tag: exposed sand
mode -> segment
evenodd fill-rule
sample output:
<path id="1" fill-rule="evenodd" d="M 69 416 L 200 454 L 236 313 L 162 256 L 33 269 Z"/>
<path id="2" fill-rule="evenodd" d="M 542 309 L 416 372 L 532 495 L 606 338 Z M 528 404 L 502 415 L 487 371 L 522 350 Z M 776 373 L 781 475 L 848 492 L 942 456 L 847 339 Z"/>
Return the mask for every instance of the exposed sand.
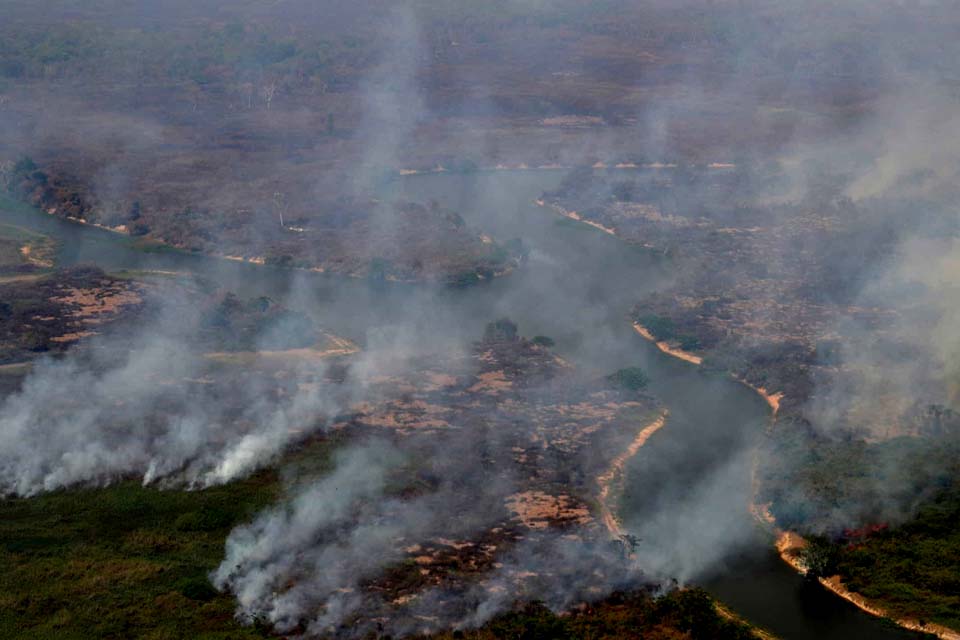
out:
<path id="1" fill-rule="evenodd" d="M 66 315 L 80 321 L 83 325 L 90 326 L 101 324 L 119 313 L 123 307 L 140 304 L 143 299 L 137 290 L 114 284 L 101 287 L 89 288 L 61 287 L 59 291 L 60 295 L 51 297 L 51 301 L 74 306 Z M 78 330 L 51 338 L 50 342 L 65 343 L 73 342 L 96 334 L 96 330 Z"/>
<path id="2" fill-rule="evenodd" d="M 351 406 L 351 410 L 363 414 L 360 421 L 367 425 L 396 430 L 404 435 L 417 430 L 442 429 L 448 429 L 453 426 L 446 420 L 442 418 L 451 412 L 447 407 L 428 403 L 422 400 L 395 400 L 382 405 L 375 405 L 369 402 L 361 402 Z"/>
<path id="3" fill-rule="evenodd" d="M 556 204 L 547 204 L 543 199 L 538 199 L 534 201 L 538 206 L 550 208 L 565 218 L 577 221 L 597 229 L 615 237 L 616 235 L 615 229 L 603 226 L 599 223 L 585 219 L 576 212 L 567 210 Z"/>
<path id="4" fill-rule="evenodd" d="M 49 342 L 63 343 L 74 342 L 86 337 L 97 335 L 96 332 L 90 331 L 79 331 L 77 332 L 67 333 L 59 336 L 51 337 Z"/>
<path id="5" fill-rule="evenodd" d="M 565 115 L 550 117 L 541 120 L 541 124 L 545 126 L 585 127 L 594 126 L 599 126 L 605 124 L 603 118 L 596 116 L 574 115 Z"/>
<path id="6" fill-rule="evenodd" d="M 78 318 L 89 324 L 97 324 L 106 316 L 116 314 L 122 307 L 142 303 L 142 298 L 136 290 L 114 287 L 108 288 L 87 288 L 83 289 L 71 287 L 61 289 L 61 295 L 52 297 L 51 301 L 79 306 L 79 308 L 69 314 L 73 317 Z"/>
<path id="7" fill-rule="evenodd" d="M 75 216 L 64 216 L 64 219 L 76 223 L 97 228 L 122 235 L 129 235 L 129 231 L 126 225 L 119 225 L 112 227 L 98 223 L 94 223 Z M 50 215 L 55 215 L 57 211 L 56 207 L 46 209 L 46 213 Z"/>
<path id="8" fill-rule="evenodd" d="M 477 172 L 511 172 L 534 171 L 569 171 L 575 169 L 576 165 L 565 165 L 553 162 L 533 165 L 527 163 L 509 164 L 500 162 L 495 165 L 476 168 Z M 609 163 L 598 161 L 592 167 L 599 170 L 611 169 L 628 170 L 651 169 L 669 169 L 678 168 L 678 164 L 674 163 L 654 162 L 642 164 L 628 161 L 623 162 Z M 602 118 L 598 124 L 585 121 L 566 120 L 577 116 L 561 116 L 556 118 L 549 118 L 541 123 L 545 126 L 594 126 L 603 124 Z M 420 169 L 408 168 L 397 169 L 397 175 L 402 176 L 429 175 L 447 172 L 446 168 L 438 165 L 437 167 Z M 735 164 L 714 162 L 707 165 L 707 169 L 726 169 L 735 168 Z"/>
<path id="9" fill-rule="evenodd" d="M 29 362 L 19 362 L 17 363 L 13 363 L 0 365 L 0 375 L 20 375 L 25 374 L 32 370 L 33 364 Z"/>
<path id="10" fill-rule="evenodd" d="M 828 578 L 817 579 L 825 588 L 869 614 L 881 617 L 889 618 L 902 627 L 933 634 L 944 640 L 960 640 L 960 633 L 946 627 L 931 622 L 922 627 L 917 619 L 905 618 L 893 618 L 881 607 L 872 603 L 863 596 L 848 589 L 842 582 L 840 576 L 836 575 Z M 767 504 L 760 504 L 755 502 L 750 505 L 750 511 L 759 523 L 770 529 L 776 537 L 775 546 L 781 559 L 799 573 L 806 574 L 806 567 L 800 558 L 800 551 L 808 544 L 802 536 L 794 532 L 780 529 Z"/>
<path id="11" fill-rule="evenodd" d="M 0 284 L 5 284 L 9 283 L 33 281 L 38 280 L 46 276 L 46 274 L 20 274 L 22 275 L 0 277 Z"/>
<path id="12" fill-rule="evenodd" d="M 641 336 L 655 344 L 659 350 L 666 354 L 699 366 L 702 362 L 703 358 L 693 354 L 672 346 L 667 341 L 658 341 L 648 329 L 639 323 L 634 322 L 633 327 Z"/>
<path id="13" fill-rule="evenodd" d="M 784 396 L 783 392 L 772 393 L 763 387 L 759 387 L 751 384 L 744 379 L 738 376 L 733 376 L 734 379 L 743 384 L 757 393 L 765 400 L 772 410 L 772 416 L 777 417 L 781 402 Z"/>
<path id="14" fill-rule="evenodd" d="M 512 381 L 508 380 L 502 370 L 498 370 L 477 375 L 478 381 L 466 390 L 471 393 L 480 392 L 491 394 L 497 394 L 512 387 Z"/>
<path id="15" fill-rule="evenodd" d="M 212 352 L 204 354 L 205 358 L 223 362 L 239 364 L 261 360 L 291 362 L 306 362 L 317 361 L 339 356 L 351 355 L 359 351 L 359 347 L 351 341 L 325 332 L 322 337 L 326 340 L 309 347 L 272 351 L 268 350 L 241 352 Z"/>
<path id="16" fill-rule="evenodd" d="M 624 468 L 628 460 L 634 456 L 650 437 L 665 425 L 668 413 L 665 409 L 659 417 L 639 431 L 637 435 L 624 452 L 614 459 L 607 471 L 600 475 L 597 479 L 600 490 L 598 497 L 601 513 L 601 520 L 613 537 L 620 538 L 625 533 L 609 505 L 609 500 L 612 488 L 616 482 L 622 481 Z"/>
<path id="17" fill-rule="evenodd" d="M 531 529 L 547 529 L 552 522 L 559 522 L 583 525 L 589 523 L 592 519 L 587 506 L 580 503 L 567 494 L 553 495 L 537 490 L 531 490 L 509 496 L 505 501 L 507 508 L 527 527 Z"/>
<path id="18" fill-rule="evenodd" d="M 757 627 L 752 623 L 741 617 L 721 603 L 715 601 L 714 606 L 718 614 L 725 619 L 731 620 L 750 627 L 751 631 L 761 640 L 778 640 L 778 637 L 767 631 Z"/>

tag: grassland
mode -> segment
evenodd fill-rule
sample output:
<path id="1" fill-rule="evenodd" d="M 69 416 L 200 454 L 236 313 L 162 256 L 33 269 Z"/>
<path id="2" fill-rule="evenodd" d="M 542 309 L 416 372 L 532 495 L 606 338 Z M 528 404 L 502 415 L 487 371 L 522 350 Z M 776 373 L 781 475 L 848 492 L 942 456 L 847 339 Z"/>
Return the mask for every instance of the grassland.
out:
<path id="1" fill-rule="evenodd" d="M 231 528 L 276 498 L 277 484 L 272 474 L 263 474 L 245 481 L 205 491 L 164 491 L 127 482 L 109 488 L 66 491 L 29 499 L 7 499 L 0 504 L 0 634 L 4 638 L 253 638 L 265 636 L 255 628 L 241 628 L 233 619 L 233 597 L 215 592 L 205 576 L 222 558 L 224 538 Z"/>

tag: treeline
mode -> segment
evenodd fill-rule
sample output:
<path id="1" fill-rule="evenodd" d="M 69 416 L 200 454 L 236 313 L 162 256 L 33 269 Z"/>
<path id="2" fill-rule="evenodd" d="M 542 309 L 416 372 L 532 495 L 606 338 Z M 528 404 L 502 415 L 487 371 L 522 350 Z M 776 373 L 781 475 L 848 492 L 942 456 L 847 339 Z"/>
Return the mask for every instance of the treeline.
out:
<path id="1" fill-rule="evenodd" d="M 496 618 L 476 631 L 450 632 L 429 637 L 436 640 L 470 639 L 477 640 L 512 638 L 523 640 L 634 639 L 663 640 L 685 638 L 692 640 L 744 640 L 758 638 L 748 626 L 719 613 L 714 602 L 704 591 L 697 589 L 674 590 L 656 598 L 644 592 L 616 593 L 600 603 L 588 606 L 582 611 L 566 616 L 557 615 L 539 603 L 532 603 Z"/>
<path id="2" fill-rule="evenodd" d="M 216 86 L 242 93 L 251 103 L 266 104 L 269 87 L 288 86 L 311 89 L 322 93 L 350 80 L 353 70 L 371 60 L 375 42 L 347 34 L 313 35 L 309 33 L 283 34 L 265 26 L 234 21 L 223 25 L 197 25 L 174 29 L 122 28 L 82 21 L 31 28 L 9 23 L 0 32 L 0 81 L 98 79 L 115 84 L 193 84 L 204 87 Z"/>

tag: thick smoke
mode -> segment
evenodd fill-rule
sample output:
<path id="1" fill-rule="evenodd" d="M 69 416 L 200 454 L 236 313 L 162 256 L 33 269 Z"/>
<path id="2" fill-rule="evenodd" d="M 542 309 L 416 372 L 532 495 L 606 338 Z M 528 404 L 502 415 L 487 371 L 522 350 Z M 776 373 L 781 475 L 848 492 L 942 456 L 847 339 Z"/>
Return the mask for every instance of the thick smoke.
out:
<path id="1" fill-rule="evenodd" d="M 386 600 L 373 585 L 386 571 L 404 567 L 409 550 L 439 540 L 470 540 L 504 520 L 503 501 L 513 487 L 509 479 L 487 476 L 474 460 L 477 436 L 464 429 L 454 435 L 418 445 L 373 440 L 338 452 L 335 470 L 320 480 L 297 490 L 285 503 L 260 515 L 253 523 L 235 529 L 228 538 L 226 558 L 211 577 L 217 586 L 237 594 L 241 618 L 268 621 L 284 632 L 305 631 L 311 634 L 339 634 L 358 638 L 372 630 L 400 634 L 479 625 L 519 600 L 540 600 L 558 611 L 621 587 L 636 586 L 641 577 L 639 565 L 626 558 L 618 545 L 597 540 L 593 531 L 533 532 L 498 554 L 494 569 L 449 586 L 428 588 L 410 597 Z M 390 476 L 413 459 L 425 460 L 431 472 L 440 475 L 439 487 L 410 500 L 390 492 Z"/>
<path id="2" fill-rule="evenodd" d="M 21 390 L 6 398 L 0 408 L 0 491 L 25 496 L 80 484 L 106 484 L 120 477 L 134 477 L 149 485 L 163 480 L 198 487 L 224 483 L 250 473 L 272 460 L 291 443 L 325 426 L 327 417 L 336 413 L 341 402 L 331 385 L 323 384 L 327 365 L 314 365 L 300 372 L 304 380 L 315 380 L 320 384 L 296 385 L 292 393 L 278 394 L 269 379 L 243 375 L 224 386 L 209 377 L 211 365 L 188 332 L 194 325 L 184 321 L 183 306 L 172 304 L 157 320 L 132 336 L 105 335 L 94 340 L 88 349 L 68 354 L 64 359 L 41 359 L 24 381 Z M 134 345 L 126 350 L 117 348 L 117 340 Z"/>
<path id="3" fill-rule="evenodd" d="M 821 382 L 809 411 L 817 423 L 827 430 L 837 427 L 859 431 L 874 439 L 911 432 L 909 414 L 927 405 L 956 406 L 957 361 L 958 353 L 954 328 L 960 305 L 955 290 L 957 255 L 955 236 L 960 226 L 960 212 L 955 205 L 957 169 L 960 155 L 952 134 L 957 128 L 956 101 L 939 86 L 924 82 L 886 96 L 857 137 L 843 141 L 847 160 L 839 187 L 852 204 L 848 218 L 840 221 L 852 229 L 848 236 L 858 244 L 859 268 L 865 271 L 861 287 L 851 297 L 852 304 L 832 329 L 839 338 L 839 374 Z M 861 310 L 878 310 L 882 319 L 878 321 L 875 314 L 863 314 Z M 818 149 L 830 156 L 829 148 Z"/>

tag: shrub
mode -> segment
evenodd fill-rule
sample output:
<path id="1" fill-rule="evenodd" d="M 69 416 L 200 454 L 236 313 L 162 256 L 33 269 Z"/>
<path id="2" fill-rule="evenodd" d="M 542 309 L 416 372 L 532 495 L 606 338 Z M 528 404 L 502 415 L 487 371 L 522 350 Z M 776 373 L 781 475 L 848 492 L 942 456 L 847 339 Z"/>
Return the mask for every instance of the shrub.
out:
<path id="1" fill-rule="evenodd" d="M 488 323 L 485 329 L 484 338 L 484 342 L 502 342 L 513 341 L 517 339 L 518 326 L 508 318 L 502 318 L 494 322 Z"/>
<path id="2" fill-rule="evenodd" d="M 657 339 L 664 340 L 670 340 L 676 337 L 676 329 L 675 324 L 672 319 L 665 317 L 653 315 L 646 315 L 639 318 L 638 322 L 652 333 Z"/>
<path id="3" fill-rule="evenodd" d="M 545 336 L 539 335 L 532 338 L 532 343 L 536 344 L 536 345 L 548 348 L 555 346 L 555 342 L 552 338 Z"/>
<path id="4" fill-rule="evenodd" d="M 192 600 L 203 601 L 208 601 L 216 597 L 219 594 L 205 577 L 193 577 L 180 580 L 177 584 L 177 591 L 186 597 Z"/>
<path id="5" fill-rule="evenodd" d="M 639 367 L 629 367 L 619 370 L 607 377 L 607 380 L 619 387 L 633 391 L 638 391 L 646 388 L 649 382 L 649 378 L 645 372 Z"/>

